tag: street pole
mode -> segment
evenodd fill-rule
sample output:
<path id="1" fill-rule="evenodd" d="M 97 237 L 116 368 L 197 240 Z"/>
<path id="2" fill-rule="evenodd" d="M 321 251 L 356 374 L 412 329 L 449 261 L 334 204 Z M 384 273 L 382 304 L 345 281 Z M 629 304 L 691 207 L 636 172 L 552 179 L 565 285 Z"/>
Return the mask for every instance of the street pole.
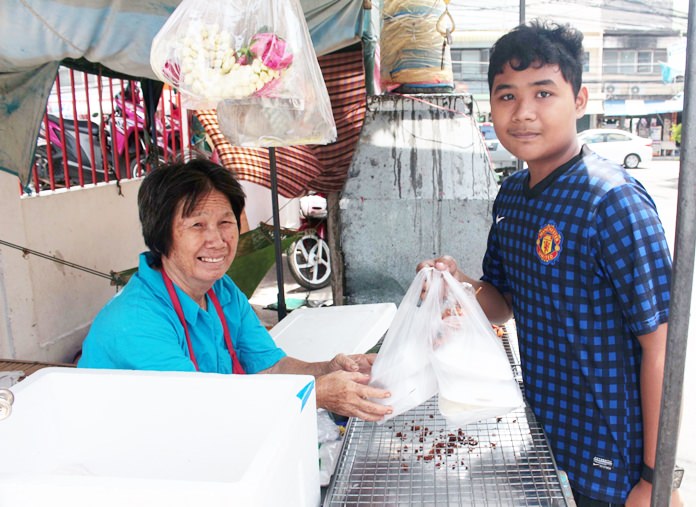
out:
<path id="1" fill-rule="evenodd" d="M 278 321 L 284 319 L 287 314 L 284 289 L 284 278 L 282 262 L 282 255 L 281 232 L 279 212 L 277 172 L 277 167 L 275 147 L 268 147 L 269 157 L 272 203 L 272 214 L 273 218 L 275 261 L 278 293 L 277 298 Z"/>
<path id="2" fill-rule="evenodd" d="M 678 438 L 690 311 L 694 271 L 694 252 L 696 245 L 696 127 L 696 105 L 693 101 L 696 97 L 696 72 L 693 59 L 693 43 L 696 37 L 696 30 L 694 16 L 696 12 L 696 0 L 689 0 L 686 63 L 684 94 L 684 111 L 682 121 L 682 139 L 680 151 L 680 167 L 678 188 L 674 262 L 672 279 L 669 324 L 655 467 L 651 506 L 656 507 L 668 506 L 670 501 Z"/>
<path id="3" fill-rule="evenodd" d="M 519 25 L 524 24 L 526 20 L 526 0 L 520 0 L 519 5 Z M 516 170 L 521 171 L 524 166 L 523 160 L 518 158 L 516 164 Z"/>

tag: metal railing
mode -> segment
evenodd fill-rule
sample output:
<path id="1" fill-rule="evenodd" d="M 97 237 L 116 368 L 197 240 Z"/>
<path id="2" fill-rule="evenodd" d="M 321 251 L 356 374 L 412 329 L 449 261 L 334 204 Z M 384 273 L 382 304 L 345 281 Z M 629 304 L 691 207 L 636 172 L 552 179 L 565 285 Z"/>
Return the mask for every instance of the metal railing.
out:
<path id="1" fill-rule="evenodd" d="M 104 77 L 61 67 L 50 95 L 36 143 L 33 165 L 28 180 L 20 183 L 21 192 L 26 195 L 33 195 L 50 190 L 76 187 L 144 176 L 157 163 L 172 160 L 191 150 L 190 138 L 185 132 L 180 96 L 175 90 L 165 87 L 159 100 L 153 121 L 154 127 L 147 125 L 143 92 L 138 81 Z"/>

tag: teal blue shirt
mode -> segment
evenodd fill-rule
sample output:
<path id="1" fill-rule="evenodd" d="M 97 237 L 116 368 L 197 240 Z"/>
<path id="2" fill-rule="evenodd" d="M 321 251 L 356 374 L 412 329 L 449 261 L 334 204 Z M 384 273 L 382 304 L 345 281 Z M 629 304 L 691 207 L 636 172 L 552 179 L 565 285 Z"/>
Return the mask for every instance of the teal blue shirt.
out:
<path id="1" fill-rule="evenodd" d="M 149 266 L 149 252 L 140 255 L 139 268 L 122 291 L 116 294 L 97 315 L 84 342 L 82 355 L 77 367 L 169 371 L 196 371 L 190 358 L 184 329 L 175 311 L 160 272 Z M 262 325 L 245 296 L 227 275 L 213 284 L 213 289 L 219 300 L 228 324 L 235 351 L 246 373 L 255 373 L 273 366 L 285 355 Z M 201 372 L 232 373 L 232 362 L 225 343 L 222 325 L 214 306 L 208 297 L 207 312 L 175 285 L 190 335 L 195 356 Z"/>

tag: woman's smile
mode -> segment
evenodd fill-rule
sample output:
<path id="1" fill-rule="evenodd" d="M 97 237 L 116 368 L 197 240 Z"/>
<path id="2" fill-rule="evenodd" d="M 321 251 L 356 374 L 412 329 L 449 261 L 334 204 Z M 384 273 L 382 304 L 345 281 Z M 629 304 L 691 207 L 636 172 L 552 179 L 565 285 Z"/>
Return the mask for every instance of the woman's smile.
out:
<path id="1" fill-rule="evenodd" d="M 201 200 L 189 216 L 182 216 L 182 207 L 180 206 L 172 226 L 172 245 L 168 255 L 162 257 L 163 267 L 174 282 L 196 301 L 205 301 L 205 294 L 217 280 L 224 276 L 234 259 L 239 237 L 238 225 L 229 200 L 221 192 L 213 190 Z"/>

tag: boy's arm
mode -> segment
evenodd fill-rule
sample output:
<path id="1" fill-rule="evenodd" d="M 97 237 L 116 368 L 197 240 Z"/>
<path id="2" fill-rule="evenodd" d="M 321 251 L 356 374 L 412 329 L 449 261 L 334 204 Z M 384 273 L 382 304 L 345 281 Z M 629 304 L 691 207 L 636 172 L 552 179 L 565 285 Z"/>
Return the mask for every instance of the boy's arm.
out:
<path id="1" fill-rule="evenodd" d="M 491 323 L 499 325 L 505 324 L 513 316 L 512 307 L 511 295 L 502 293 L 494 286 L 487 282 L 471 278 L 458 269 L 456 261 L 451 257 L 447 255 L 434 259 L 423 261 L 417 265 L 416 272 L 427 266 L 450 272 L 457 281 L 471 284 L 476 292 L 478 302 Z"/>
<path id="2" fill-rule="evenodd" d="M 643 462 L 654 470 L 655 464 L 660 410 L 666 352 L 668 324 L 664 322 L 654 332 L 637 337 L 641 345 L 642 355 L 640 375 L 641 393 L 641 401 L 643 417 Z M 626 506 L 649 505 L 653 487 L 642 479 L 634 487 L 627 500 Z M 676 490 L 672 496 L 671 503 L 672 507 L 681 505 L 681 499 L 679 494 Z"/>
<path id="3" fill-rule="evenodd" d="M 643 434 L 644 445 L 643 458 L 647 465 L 654 468 L 655 462 L 662 389 L 666 351 L 668 324 L 664 322 L 654 332 L 638 337 L 642 350 L 642 357 L 640 374 L 641 396 L 644 429 Z"/>
<path id="4" fill-rule="evenodd" d="M 503 325 L 513 317 L 512 307 L 511 294 L 503 294 L 494 286 L 487 282 L 479 280 L 474 280 L 458 270 L 454 277 L 461 282 L 466 282 L 471 284 L 476 292 L 477 301 L 492 324 Z"/>

